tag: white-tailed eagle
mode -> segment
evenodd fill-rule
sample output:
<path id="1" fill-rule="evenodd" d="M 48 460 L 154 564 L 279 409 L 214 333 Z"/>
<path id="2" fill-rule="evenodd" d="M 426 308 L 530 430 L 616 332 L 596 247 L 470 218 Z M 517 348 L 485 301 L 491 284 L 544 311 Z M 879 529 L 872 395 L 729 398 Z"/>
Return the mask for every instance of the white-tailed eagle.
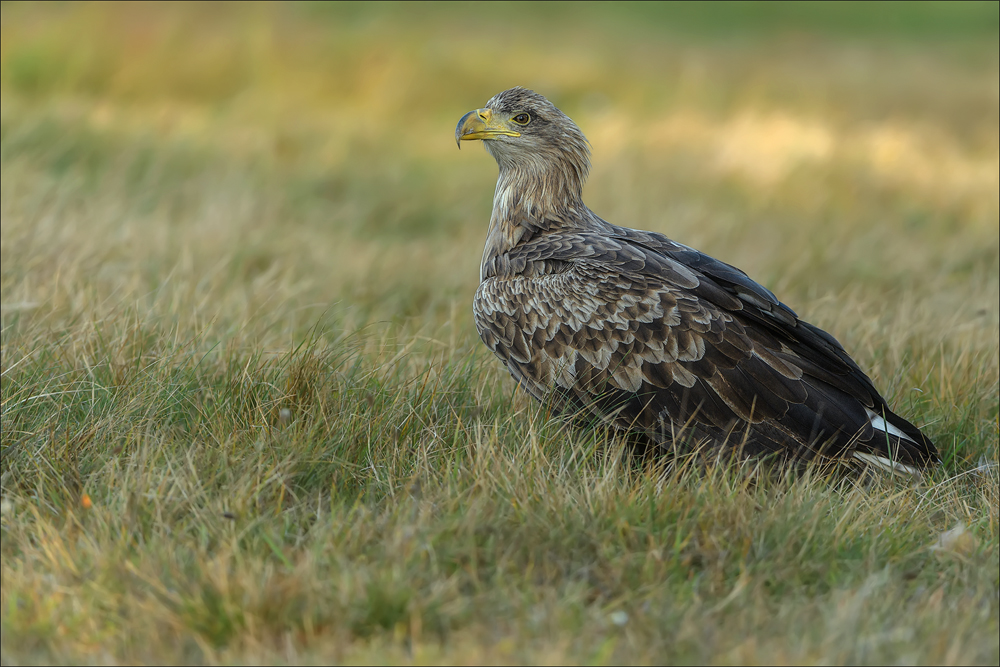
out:
<path id="1" fill-rule="evenodd" d="M 613 225 L 594 214 L 583 202 L 582 189 L 590 167 L 588 142 L 578 126 L 544 97 L 519 86 L 494 96 L 484 108 L 469 112 L 458 122 L 455 141 L 481 140 L 500 167 L 474 308 L 475 323 L 482 339 L 526 391 L 540 401 L 552 400 L 558 410 L 590 413 L 665 449 L 713 447 L 756 455 L 772 453 L 798 460 L 849 458 L 900 473 L 913 473 L 939 460 L 934 444 L 908 421 L 893 413 L 867 376 L 831 335 L 799 319 L 794 312 L 742 271 L 660 234 Z"/>

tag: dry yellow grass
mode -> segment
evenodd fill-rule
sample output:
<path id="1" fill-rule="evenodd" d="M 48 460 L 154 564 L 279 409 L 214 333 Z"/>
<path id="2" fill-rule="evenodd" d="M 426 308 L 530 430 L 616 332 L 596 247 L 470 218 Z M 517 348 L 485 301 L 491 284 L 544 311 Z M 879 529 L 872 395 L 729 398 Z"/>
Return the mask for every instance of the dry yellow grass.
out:
<path id="1" fill-rule="evenodd" d="M 835 662 L 994 663 L 998 661 L 998 463 L 1000 112 L 995 4 L 921 4 L 892 19 L 887 6 L 764 5 L 753 8 L 523 6 L 3 5 L 0 29 L 0 324 L 2 328 L 2 646 L 4 662 Z M 661 231 L 745 269 L 806 318 L 837 335 L 895 407 L 937 441 L 946 463 L 920 486 L 880 478 L 866 486 L 826 479 L 759 480 L 751 470 L 661 473 L 633 464 L 604 432 L 571 432 L 521 396 L 477 341 L 470 312 L 496 168 L 487 155 L 453 149 L 454 122 L 494 93 L 515 84 L 535 87 L 572 115 L 593 143 L 595 169 L 585 195 L 593 210 L 615 223 Z"/>

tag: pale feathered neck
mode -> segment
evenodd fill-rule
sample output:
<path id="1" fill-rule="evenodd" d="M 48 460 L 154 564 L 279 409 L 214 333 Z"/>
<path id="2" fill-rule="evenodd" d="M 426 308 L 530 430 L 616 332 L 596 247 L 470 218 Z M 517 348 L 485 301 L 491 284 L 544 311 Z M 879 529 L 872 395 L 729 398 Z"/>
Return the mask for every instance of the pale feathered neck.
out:
<path id="1" fill-rule="evenodd" d="M 514 165 L 498 157 L 500 171 L 495 192 L 490 224 L 481 266 L 481 279 L 485 279 L 486 266 L 492 260 L 540 234 L 568 231 L 575 231 L 592 228 L 598 219 L 582 201 L 582 191 L 589 164 L 584 155 L 582 164 L 575 165 L 567 161 L 557 165 L 535 161 L 522 161 Z"/>

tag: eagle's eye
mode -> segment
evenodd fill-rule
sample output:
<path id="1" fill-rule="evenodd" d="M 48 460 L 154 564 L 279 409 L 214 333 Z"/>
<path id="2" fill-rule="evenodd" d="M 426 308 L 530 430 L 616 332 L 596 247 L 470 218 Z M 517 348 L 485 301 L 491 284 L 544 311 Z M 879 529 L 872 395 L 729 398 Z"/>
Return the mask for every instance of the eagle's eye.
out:
<path id="1" fill-rule="evenodd" d="M 526 125 L 530 122 L 531 118 L 527 113 L 520 113 L 512 118 L 513 122 L 514 122 L 520 125 Z"/>

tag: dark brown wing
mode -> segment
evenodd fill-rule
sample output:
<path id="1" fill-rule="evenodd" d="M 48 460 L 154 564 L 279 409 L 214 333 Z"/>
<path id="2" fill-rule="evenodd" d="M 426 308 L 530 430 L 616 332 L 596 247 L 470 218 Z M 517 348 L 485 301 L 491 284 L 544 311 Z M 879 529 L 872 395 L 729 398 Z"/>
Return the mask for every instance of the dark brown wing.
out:
<path id="1" fill-rule="evenodd" d="M 537 239 L 493 260 L 476 295 L 474 310 L 479 334 L 524 388 L 541 401 L 553 396 L 575 408 L 583 406 L 622 427 L 640 430 L 664 445 L 681 433 L 697 439 L 744 446 L 750 452 L 784 452 L 808 459 L 820 450 L 826 456 L 842 456 L 858 450 L 911 465 L 923 465 L 937 458 L 935 448 L 914 426 L 892 414 L 869 380 L 831 336 L 797 319 L 794 313 L 739 270 L 657 235 L 618 228 L 623 233 L 611 237 L 593 234 L 554 234 Z"/>

